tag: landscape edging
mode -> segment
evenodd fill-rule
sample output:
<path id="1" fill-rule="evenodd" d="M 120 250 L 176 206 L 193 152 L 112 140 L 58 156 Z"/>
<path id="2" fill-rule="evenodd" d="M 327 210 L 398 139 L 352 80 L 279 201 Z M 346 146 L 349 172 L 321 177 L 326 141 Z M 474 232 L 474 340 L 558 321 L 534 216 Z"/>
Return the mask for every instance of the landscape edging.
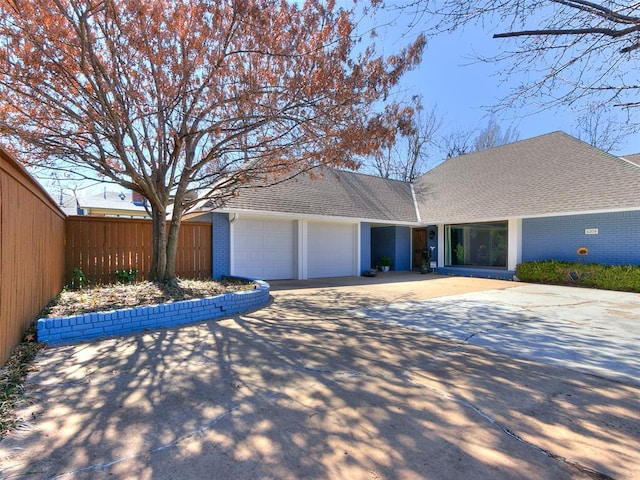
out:
<path id="1" fill-rule="evenodd" d="M 52 345 L 140 332 L 158 328 L 164 328 L 213 319 L 240 313 L 264 306 L 269 301 L 270 285 L 265 281 L 248 279 L 256 286 L 253 290 L 227 293 L 218 296 L 110 311 L 96 312 L 64 317 L 41 318 L 37 322 L 37 331 L 38 341 Z"/>

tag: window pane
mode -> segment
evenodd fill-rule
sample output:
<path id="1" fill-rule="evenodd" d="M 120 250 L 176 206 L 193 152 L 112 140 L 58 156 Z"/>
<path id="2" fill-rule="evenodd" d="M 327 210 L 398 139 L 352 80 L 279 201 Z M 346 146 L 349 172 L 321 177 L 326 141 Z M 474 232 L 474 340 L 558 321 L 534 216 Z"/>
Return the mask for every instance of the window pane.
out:
<path id="1" fill-rule="evenodd" d="M 506 222 L 483 223 L 452 225 L 445 226 L 445 266 L 461 266 L 506 268 L 507 264 L 508 227 Z"/>

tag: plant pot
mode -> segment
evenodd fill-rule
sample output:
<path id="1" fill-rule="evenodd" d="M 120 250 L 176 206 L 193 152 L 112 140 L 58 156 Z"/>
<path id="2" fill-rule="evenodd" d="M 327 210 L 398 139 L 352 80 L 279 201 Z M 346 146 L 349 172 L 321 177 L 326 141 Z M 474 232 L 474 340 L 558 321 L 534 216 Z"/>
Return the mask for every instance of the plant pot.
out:
<path id="1" fill-rule="evenodd" d="M 390 267 L 388 266 L 382 266 L 381 268 L 383 272 L 388 272 L 390 269 Z"/>

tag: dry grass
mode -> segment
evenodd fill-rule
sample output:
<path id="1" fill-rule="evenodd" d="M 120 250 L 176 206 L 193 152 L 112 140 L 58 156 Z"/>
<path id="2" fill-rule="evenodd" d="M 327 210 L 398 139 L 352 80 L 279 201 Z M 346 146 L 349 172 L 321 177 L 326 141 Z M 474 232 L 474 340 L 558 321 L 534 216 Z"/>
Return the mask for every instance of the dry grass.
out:
<path id="1" fill-rule="evenodd" d="M 242 281 L 230 280 L 218 281 L 179 280 L 177 288 L 150 282 L 141 282 L 130 284 L 119 284 L 89 288 L 78 290 L 64 290 L 53 303 L 48 306 L 41 316 L 57 317 L 74 315 L 93 312 L 114 310 L 166 303 L 170 302 L 215 296 L 229 292 L 253 289 L 253 285 Z"/>
<path id="2" fill-rule="evenodd" d="M 11 356 L 0 370 L 0 439 L 2 439 L 7 433 L 15 428 L 18 422 L 15 412 L 16 407 L 24 397 L 23 385 L 28 373 L 34 369 L 33 365 L 33 361 L 38 351 L 43 348 L 43 344 L 35 342 L 35 327 L 33 324 L 27 332 L 23 341 L 12 352 Z"/>

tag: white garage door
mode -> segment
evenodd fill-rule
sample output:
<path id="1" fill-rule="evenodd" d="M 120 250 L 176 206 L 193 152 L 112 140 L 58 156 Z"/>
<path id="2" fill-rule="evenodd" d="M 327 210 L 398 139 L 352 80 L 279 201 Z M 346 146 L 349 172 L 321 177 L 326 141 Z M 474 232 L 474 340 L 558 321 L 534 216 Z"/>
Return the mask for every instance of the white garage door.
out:
<path id="1" fill-rule="evenodd" d="M 233 261 L 234 265 L 233 274 L 235 275 L 268 280 L 295 278 L 295 249 L 294 222 L 289 220 L 239 217 L 233 224 L 233 244 L 234 252 Z"/>
<path id="2" fill-rule="evenodd" d="M 348 224 L 339 224 L 316 222 L 308 222 L 308 278 L 317 278 L 356 275 L 356 231 L 354 225 Z"/>

